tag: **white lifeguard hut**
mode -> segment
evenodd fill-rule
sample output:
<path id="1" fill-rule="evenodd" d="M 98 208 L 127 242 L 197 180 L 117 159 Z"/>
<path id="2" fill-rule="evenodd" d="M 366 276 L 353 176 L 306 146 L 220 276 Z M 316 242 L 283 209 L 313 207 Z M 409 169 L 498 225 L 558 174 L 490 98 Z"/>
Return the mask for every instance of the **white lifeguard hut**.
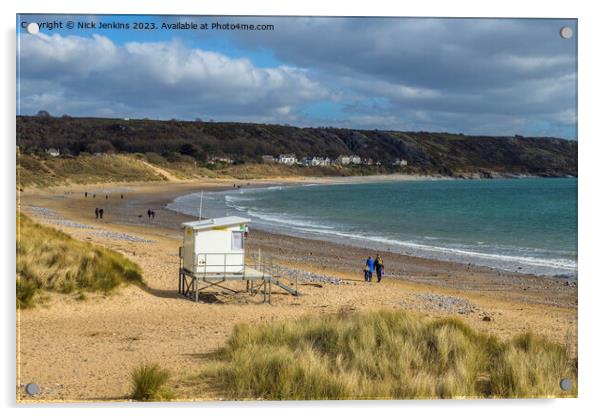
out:
<path id="1" fill-rule="evenodd" d="M 234 216 L 215 218 L 183 223 L 182 227 L 184 231 L 182 250 L 182 265 L 184 269 L 194 274 L 213 274 L 217 273 L 228 274 L 244 273 L 245 257 L 244 241 L 248 228 L 247 224 L 251 222 L 250 219 Z"/>
<path id="2" fill-rule="evenodd" d="M 245 254 L 245 240 L 248 233 L 248 225 L 251 219 L 235 216 L 227 217 L 206 219 L 182 223 L 183 235 L 183 243 L 180 251 L 179 293 L 198 301 L 200 292 L 205 291 L 210 288 L 218 288 L 231 293 L 238 293 L 234 290 L 223 285 L 229 281 L 247 281 L 246 290 L 254 293 L 263 288 L 264 301 L 271 301 L 271 284 L 275 284 L 293 295 L 299 295 L 298 291 L 284 284 L 278 279 L 273 276 L 273 268 L 267 266 L 259 254 L 251 268 L 247 266 Z M 254 284 L 259 281 L 259 286 Z"/>

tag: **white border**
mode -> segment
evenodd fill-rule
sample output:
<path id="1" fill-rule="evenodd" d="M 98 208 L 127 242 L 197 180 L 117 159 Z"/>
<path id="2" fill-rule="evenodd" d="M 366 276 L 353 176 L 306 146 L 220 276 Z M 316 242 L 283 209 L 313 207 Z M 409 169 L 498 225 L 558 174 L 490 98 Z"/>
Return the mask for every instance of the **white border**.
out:
<path id="1" fill-rule="evenodd" d="M 0 392 L 8 414 L 26 414 L 42 412 L 52 415 L 81 415 L 82 405 L 64 405 L 15 407 L 14 396 L 14 334 L 15 328 L 13 283 L 15 243 L 15 138 L 15 13 L 87 13 L 259 15 L 434 16 L 478 17 L 543 17 L 578 18 L 579 42 L 579 245 L 579 360 L 581 364 L 579 378 L 579 399 L 551 400 L 530 400 L 406 402 L 321 402 L 295 403 L 208 403 L 169 405 L 170 412 L 182 414 L 213 414 L 278 415 L 297 415 L 339 413 L 350 415 L 363 414 L 374 409 L 381 414 L 417 413 L 423 414 L 502 415 L 519 412 L 544 412 L 549 415 L 589 414 L 599 405 L 601 334 L 599 317 L 602 274 L 596 266 L 597 238 L 601 230 L 597 204 L 601 186 L 598 160 L 602 157 L 599 101 L 601 68 L 599 51 L 602 38 L 600 18 L 592 2 L 548 1 L 535 4 L 520 0 L 508 0 L 495 2 L 460 0 L 447 1 L 423 0 L 395 4 L 385 0 L 372 0 L 365 2 L 310 0 L 287 2 L 283 0 L 235 0 L 226 2 L 217 0 L 170 0 L 151 2 L 116 0 L 90 0 L 79 2 L 64 0 L 45 1 L 21 0 L 12 4 L 0 3 L 3 35 L 2 74 L 4 97 L 0 102 L 3 132 L 1 153 L 4 169 L 1 194 L 5 197 L 0 205 L 0 213 L 5 225 L 1 251 L 3 272 L 2 333 L 2 371 Z M 91 415 L 103 413 L 161 415 L 167 410 L 160 405 L 128 407 L 88 406 L 84 410 Z"/>

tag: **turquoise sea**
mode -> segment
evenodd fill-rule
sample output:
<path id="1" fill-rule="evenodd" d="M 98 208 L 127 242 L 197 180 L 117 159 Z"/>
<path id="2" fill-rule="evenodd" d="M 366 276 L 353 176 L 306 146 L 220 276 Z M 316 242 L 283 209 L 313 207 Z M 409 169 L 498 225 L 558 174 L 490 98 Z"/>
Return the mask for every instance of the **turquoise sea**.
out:
<path id="1" fill-rule="evenodd" d="M 483 265 L 505 270 L 544 275 L 558 275 L 577 278 L 577 178 L 530 178 L 524 179 L 466 180 L 434 180 L 352 184 L 289 186 L 235 190 L 203 194 L 203 216 L 243 215 L 252 219 L 252 227 L 292 235 L 325 240 L 424 257 Z M 169 209 L 198 216 L 200 193 L 180 196 L 169 205 Z"/>

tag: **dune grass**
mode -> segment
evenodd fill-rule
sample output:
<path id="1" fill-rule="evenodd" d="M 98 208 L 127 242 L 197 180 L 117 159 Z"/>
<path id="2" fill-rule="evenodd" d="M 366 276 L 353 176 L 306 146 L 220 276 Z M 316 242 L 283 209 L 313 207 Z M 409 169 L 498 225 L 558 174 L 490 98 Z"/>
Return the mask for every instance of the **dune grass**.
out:
<path id="1" fill-rule="evenodd" d="M 43 157 L 17 153 L 17 187 L 34 187 L 53 186 L 73 183 L 79 184 L 142 181 L 163 181 L 166 179 L 132 155 L 108 154 L 96 156 L 90 155 L 82 155 L 75 157 Z"/>
<path id="2" fill-rule="evenodd" d="M 38 224 L 23 214 L 19 214 L 17 220 L 17 285 L 17 307 L 24 308 L 35 306 L 40 291 L 44 290 L 65 293 L 79 292 L 79 299 L 85 299 L 84 291 L 108 293 L 123 283 L 142 283 L 142 276 L 138 266 L 117 252 L 74 239 L 59 230 Z"/>
<path id="3" fill-rule="evenodd" d="M 202 377 L 222 395 L 237 399 L 301 400 L 317 399 L 420 399 L 443 398 L 511 398 L 576 396 L 577 367 L 563 347 L 531 334 L 523 334 L 505 343 L 494 337 L 478 333 L 457 319 L 433 319 L 392 311 L 380 311 L 353 314 L 345 313 L 330 316 L 310 317 L 261 325 L 238 325 L 224 348 L 217 352 L 217 360 L 203 371 Z M 574 386 L 572 391 L 563 392 L 558 384 L 563 377 L 572 378 Z"/>
<path id="4" fill-rule="evenodd" d="M 67 156 L 54 157 L 46 156 L 39 156 L 17 152 L 17 188 L 54 186 L 72 184 L 87 184 L 100 183 L 168 181 L 162 172 L 166 172 L 178 180 L 186 180 L 212 178 L 231 179 L 247 179 L 313 176 L 342 176 L 374 174 L 378 172 L 372 167 L 356 168 L 336 166 L 322 167 L 309 167 L 289 166 L 278 164 L 267 164 L 249 163 L 237 165 L 218 165 L 211 168 L 199 164 L 190 157 L 180 156 L 178 160 L 169 160 L 156 153 L 136 154 L 115 154 Z"/>
<path id="5" fill-rule="evenodd" d="M 170 400 L 173 396 L 170 390 L 166 388 L 166 384 L 169 379 L 169 372 L 163 369 L 158 364 L 144 364 L 132 370 L 131 375 L 131 382 L 132 388 L 131 399 L 139 401 L 161 401 Z"/>

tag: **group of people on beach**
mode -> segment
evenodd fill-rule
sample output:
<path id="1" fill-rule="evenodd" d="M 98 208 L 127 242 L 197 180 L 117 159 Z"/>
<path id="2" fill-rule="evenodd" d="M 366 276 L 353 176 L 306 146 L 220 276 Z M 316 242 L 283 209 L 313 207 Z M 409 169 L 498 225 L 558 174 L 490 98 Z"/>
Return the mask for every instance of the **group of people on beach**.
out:
<path id="1" fill-rule="evenodd" d="M 103 219 L 104 214 L 104 210 L 105 209 L 96 207 L 95 210 L 95 218 L 98 219 Z M 84 197 L 88 199 L 89 193 L 90 192 L 85 191 L 84 193 Z M 96 198 L 96 194 L 91 194 L 92 198 L 94 199 Z M 120 193 L 120 199 L 124 199 L 124 195 Z M 109 195 L 105 194 L 105 199 L 109 199 Z"/>
<path id="2" fill-rule="evenodd" d="M 366 282 L 372 282 L 373 276 L 376 272 L 377 282 L 380 283 L 384 275 L 384 262 L 380 254 L 377 254 L 375 258 L 373 258 L 370 256 L 367 258 L 364 269 L 364 278 Z"/>
<path id="3" fill-rule="evenodd" d="M 105 209 L 96 207 L 95 210 L 95 218 L 98 219 L 103 219 L 104 214 L 104 210 Z M 155 218 L 155 211 L 151 209 L 148 209 L 147 212 L 148 219 L 150 220 Z M 86 198 L 90 195 L 87 191 L 83 193 L 85 198 Z M 120 199 L 124 199 L 124 195 L 120 193 Z M 91 194 L 92 198 L 96 198 L 96 194 Z M 106 194 L 104 199 L 108 199 L 109 195 L 107 194 Z M 143 215 L 139 215 L 140 218 Z"/>
<path id="4" fill-rule="evenodd" d="M 87 192 L 88 191 L 84 192 L 84 197 L 87 198 L 88 198 L 89 193 Z M 109 199 L 109 194 L 105 194 L 105 199 Z M 124 195 L 122 194 L 120 194 L 120 199 L 124 199 Z M 92 198 L 96 199 L 96 194 L 92 194 Z"/>

